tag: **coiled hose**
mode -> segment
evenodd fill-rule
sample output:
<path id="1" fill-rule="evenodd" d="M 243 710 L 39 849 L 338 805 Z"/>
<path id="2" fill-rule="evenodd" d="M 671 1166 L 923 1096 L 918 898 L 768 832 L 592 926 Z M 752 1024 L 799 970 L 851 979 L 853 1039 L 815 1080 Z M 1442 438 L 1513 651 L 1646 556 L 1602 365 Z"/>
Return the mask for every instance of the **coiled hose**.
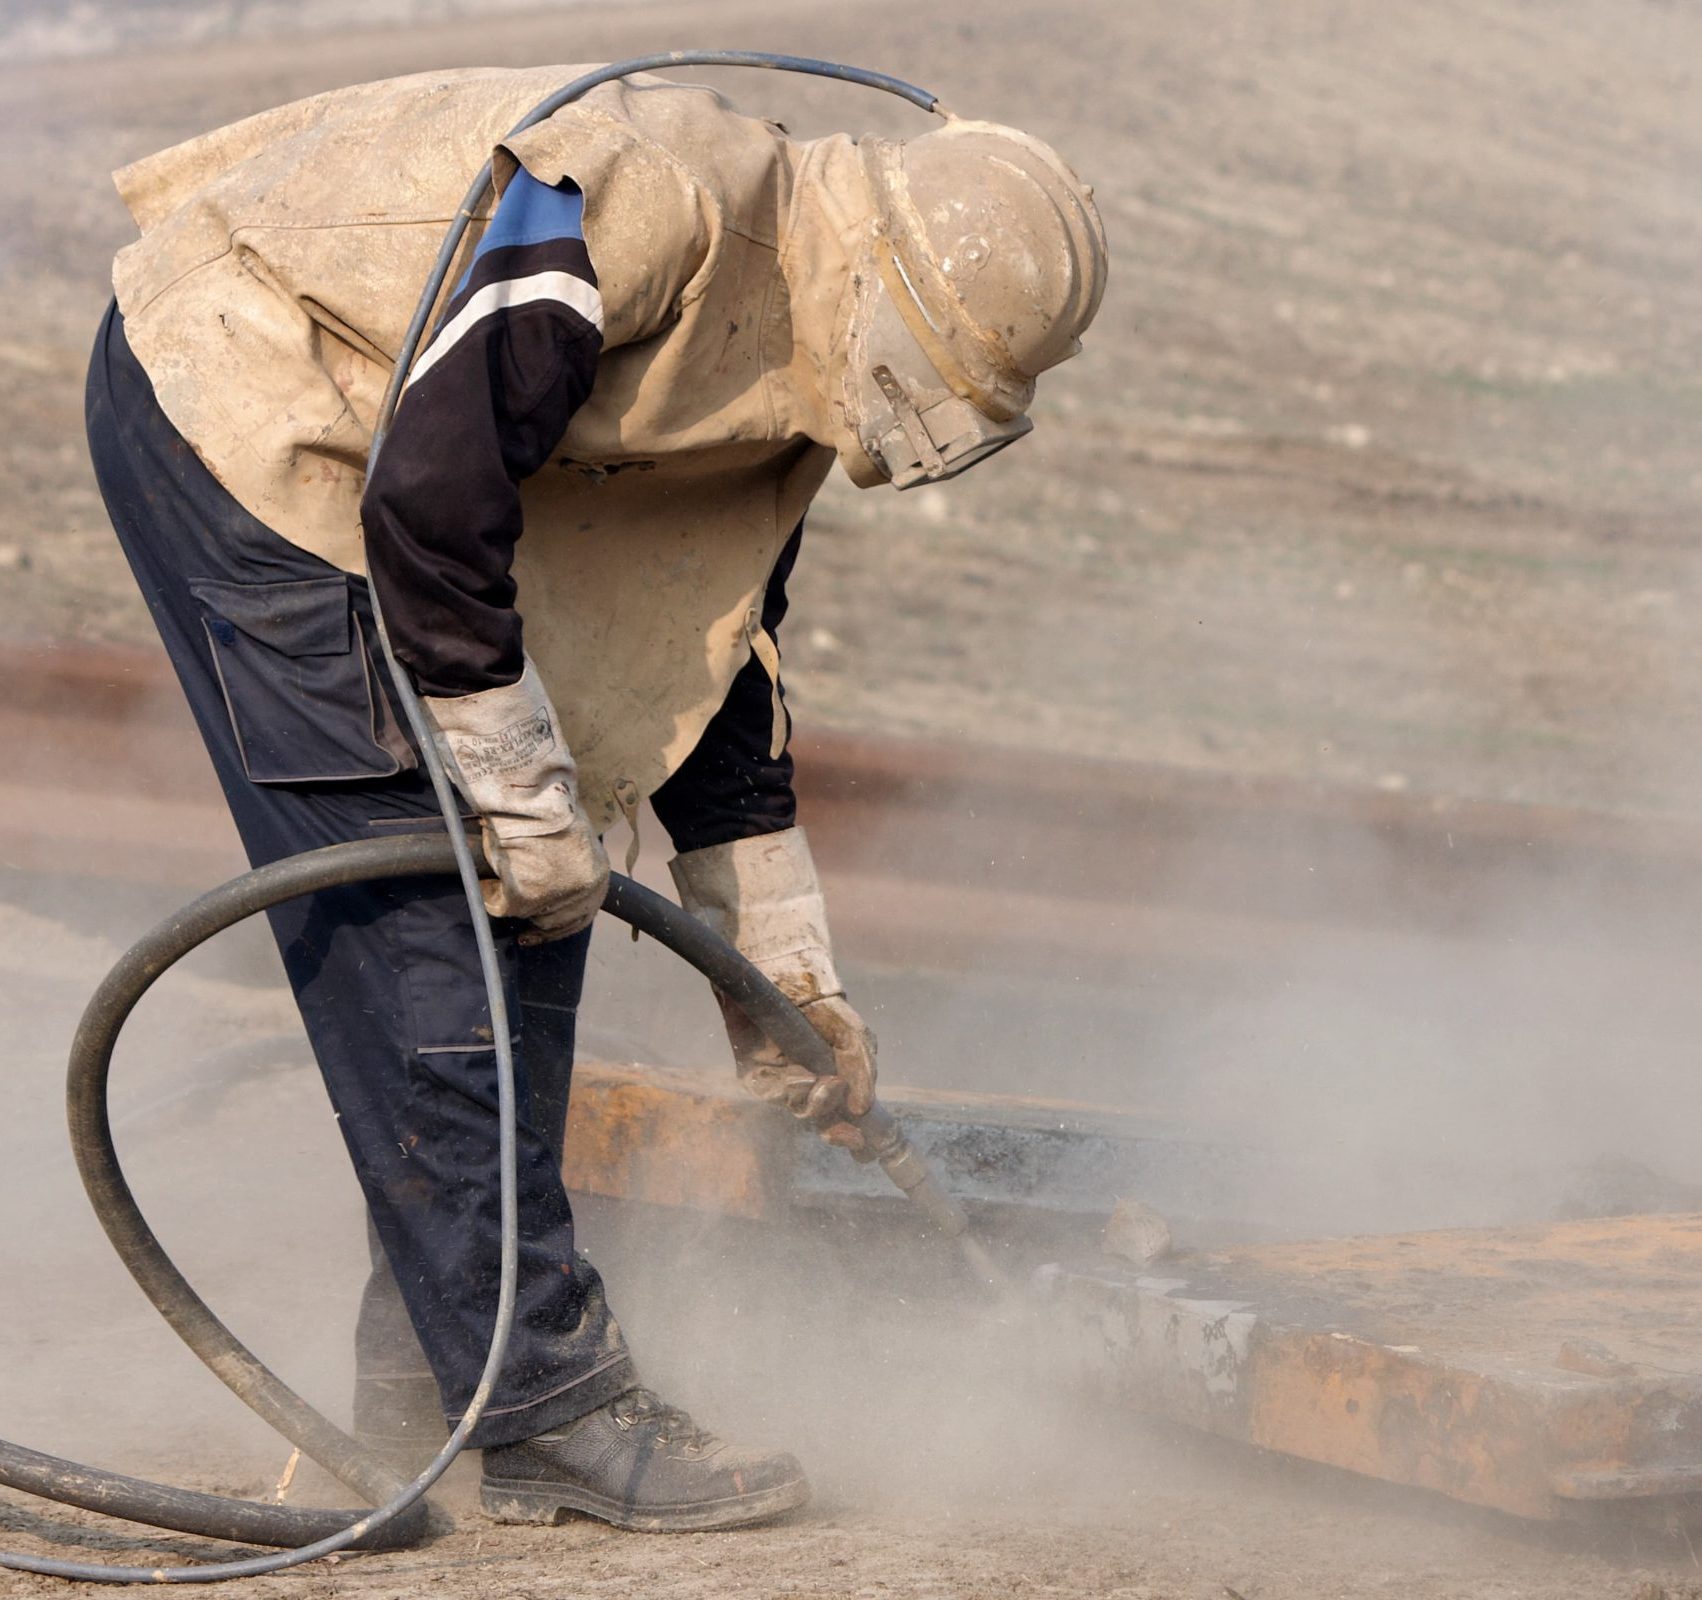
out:
<path id="1" fill-rule="evenodd" d="M 73 1047 L 68 1096 L 72 1140 L 82 1178 L 110 1240 L 161 1314 L 220 1379 L 291 1442 L 377 1508 L 369 1511 L 319 1511 L 267 1505 L 172 1488 L 88 1467 L 0 1440 L 0 1484 L 154 1526 L 244 1542 L 292 1547 L 274 1554 L 191 1567 L 104 1566 L 0 1551 L 0 1567 L 91 1582 L 206 1583 L 273 1572 L 346 1549 L 391 1546 L 417 1541 L 428 1525 L 423 1497 L 448 1468 L 481 1416 L 504 1359 L 512 1324 L 517 1270 L 513 1060 L 497 958 L 477 883 L 478 868 L 422 707 L 393 653 L 375 592 L 373 614 L 393 684 L 445 818 L 444 835 L 337 845 L 262 867 L 203 897 L 132 948 L 90 1002 Z M 378 877 L 458 872 L 471 907 L 496 1044 L 503 1245 L 498 1308 L 483 1376 L 457 1428 L 431 1465 L 409 1483 L 314 1410 L 248 1351 L 195 1293 L 151 1232 L 123 1175 L 111 1136 L 105 1089 L 118 1030 L 148 985 L 182 955 L 225 927 L 294 896 Z M 798 1011 L 737 953 L 669 902 L 617 876 L 604 908 L 668 944 L 739 1004 L 789 1057 L 818 1072 L 832 1071 L 831 1053 Z M 698 65 L 757 67 L 820 76 L 892 93 L 927 111 L 939 110 L 935 95 L 891 76 L 832 63 L 762 52 L 682 51 L 631 59 L 587 73 L 540 102 L 511 131 L 511 137 L 600 85 L 637 72 Z M 902 1190 L 961 1244 L 977 1276 L 996 1281 L 995 1268 L 965 1232 L 964 1214 L 934 1183 L 887 1111 L 877 1106 L 862 1120 L 868 1149 Z M 370 446 L 367 471 L 378 457 L 413 364 L 469 225 L 492 185 L 489 162 L 473 181 L 442 243 L 400 348 Z"/>
<path id="2" fill-rule="evenodd" d="M 254 869 L 198 899 L 135 943 L 102 982 L 85 1009 L 71 1048 L 66 1102 L 73 1150 L 81 1177 L 107 1236 L 143 1291 L 188 1346 L 228 1387 L 299 1449 L 360 1495 L 382 1505 L 411 1486 L 295 1394 L 229 1331 L 178 1270 L 146 1221 L 122 1171 L 107 1110 L 112 1056 L 124 1023 L 152 984 L 187 953 L 240 921 L 298 896 L 378 878 L 448 874 L 456 868 L 450 840 L 434 833 L 333 845 Z M 385 1548 L 414 1542 L 425 1533 L 428 1513 L 420 1500 L 383 1523 L 372 1512 L 292 1508 L 184 1490 L 97 1469 L 0 1441 L 0 1484 L 75 1506 L 182 1532 L 254 1544 L 303 1547 L 335 1536 L 354 1548 Z M 789 1058 L 821 1074 L 834 1070 L 831 1050 L 787 997 L 718 935 L 667 899 L 618 874 L 612 875 L 604 910 L 668 947 L 737 1003 Z M 877 1105 L 858 1122 L 887 1173 L 939 1228 L 969 1247 L 972 1268 L 987 1276 L 993 1271 L 967 1234 L 965 1213 L 935 1182 L 885 1107 Z M 209 1581 L 256 1562 L 185 1568 L 96 1567 L 7 1554 L 0 1564 L 28 1571 L 122 1582 Z"/>

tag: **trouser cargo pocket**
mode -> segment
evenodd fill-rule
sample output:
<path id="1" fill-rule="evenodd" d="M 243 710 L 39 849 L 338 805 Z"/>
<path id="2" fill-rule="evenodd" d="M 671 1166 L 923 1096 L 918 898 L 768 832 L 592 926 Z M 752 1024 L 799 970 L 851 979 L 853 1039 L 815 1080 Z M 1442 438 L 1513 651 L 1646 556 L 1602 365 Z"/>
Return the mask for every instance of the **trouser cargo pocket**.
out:
<path id="1" fill-rule="evenodd" d="M 204 579 L 189 586 L 203 610 L 203 624 L 246 775 L 257 784 L 289 784 L 363 780 L 390 776 L 416 765 L 417 757 L 395 721 L 345 574 L 257 585 Z"/>

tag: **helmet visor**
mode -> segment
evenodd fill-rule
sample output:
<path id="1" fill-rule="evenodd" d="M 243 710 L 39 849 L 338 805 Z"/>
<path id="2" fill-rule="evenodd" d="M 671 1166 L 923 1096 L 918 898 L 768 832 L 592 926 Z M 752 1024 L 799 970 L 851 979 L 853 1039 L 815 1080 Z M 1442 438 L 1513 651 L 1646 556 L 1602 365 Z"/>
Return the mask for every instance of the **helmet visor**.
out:
<path id="1" fill-rule="evenodd" d="M 961 474 L 1030 432 L 1033 424 L 1025 415 L 1003 422 L 987 417 L 967 403 L 952 397 L 920 411 L 911 408 L 905 417 L 902 399 L 895 407 L 891 425 L 873 442 L 871 454 L 895 488 L 902 490 L 924 484 L 941 482 Z"/>
<path id="2" fill-rule="evenodd" d="M 1032 430 L 1026 414 L 996 419 L 954 391 L 911 332 L 879 273 L 865 274 L 848 337 L 846 380 L 847 412 L 865 456 L 882 476 L 900 490 L 955 477 Z"/>

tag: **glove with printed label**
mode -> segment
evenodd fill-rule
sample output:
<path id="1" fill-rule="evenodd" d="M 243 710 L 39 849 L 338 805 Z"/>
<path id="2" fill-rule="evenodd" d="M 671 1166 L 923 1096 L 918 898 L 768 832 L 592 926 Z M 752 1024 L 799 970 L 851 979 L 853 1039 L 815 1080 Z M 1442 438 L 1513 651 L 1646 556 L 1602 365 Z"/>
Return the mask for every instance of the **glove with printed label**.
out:
<path id="1" fill-rule="evenodd" d="M 423 699 L 437 732 L 436 745 L 458 790 L 480 816 L 486 855 L 497 877 L 483 884 L 484 901 L 492 916 L 522 919 L 532 924 L 521 943 L 539 943 L 572 935 L 589 925 L 603 902 L 610 869 L 604 849 L 578 801 L 575 766 L 552 706 L 530 658 L 518 682 L 465 696 Z"/>
<path id="2" fill-rule="evenodd" d="M 737 1005 L 720 1001 L 742 1083 L 760 1098 L 785 1105 L 796 1116 L 814 1123 L 828 1141 L 856 1152 L 864 1146 L 863 1133 L 846 1118 L 863 1115 L 873 1103 L 876 1075 L 874 1036 L 846 1000 L 832 957 L 823 898 L 804 831 L 793 828 L 682 854 L 670 866 L 682 905 L 732 944 L 794 1002 L 833 1050 L 836 1072 L 823 1078 L 784 1058 Z"/>

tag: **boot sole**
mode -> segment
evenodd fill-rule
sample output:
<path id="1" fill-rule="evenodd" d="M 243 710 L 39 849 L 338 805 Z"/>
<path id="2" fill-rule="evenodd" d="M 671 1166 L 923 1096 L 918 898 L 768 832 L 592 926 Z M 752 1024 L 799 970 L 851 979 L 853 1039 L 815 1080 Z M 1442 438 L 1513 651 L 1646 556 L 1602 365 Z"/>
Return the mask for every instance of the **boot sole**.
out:
<path id="1" fill-rule="evenodd" d="M 809 1482 L 802 1477 L 761 1491 L 709 1501 L 667 1506 L 635 1507 L 585 1489 L 545 1481 L 486 1478 L 481 1486 L 481 1510 L 500 1523 L 557 1526 L 570 1514 L 589 1516 L 626 1530 L 663 1533 L 724 1530 L 766 1521 L 803 1506 L 810 1498 Z"/>

